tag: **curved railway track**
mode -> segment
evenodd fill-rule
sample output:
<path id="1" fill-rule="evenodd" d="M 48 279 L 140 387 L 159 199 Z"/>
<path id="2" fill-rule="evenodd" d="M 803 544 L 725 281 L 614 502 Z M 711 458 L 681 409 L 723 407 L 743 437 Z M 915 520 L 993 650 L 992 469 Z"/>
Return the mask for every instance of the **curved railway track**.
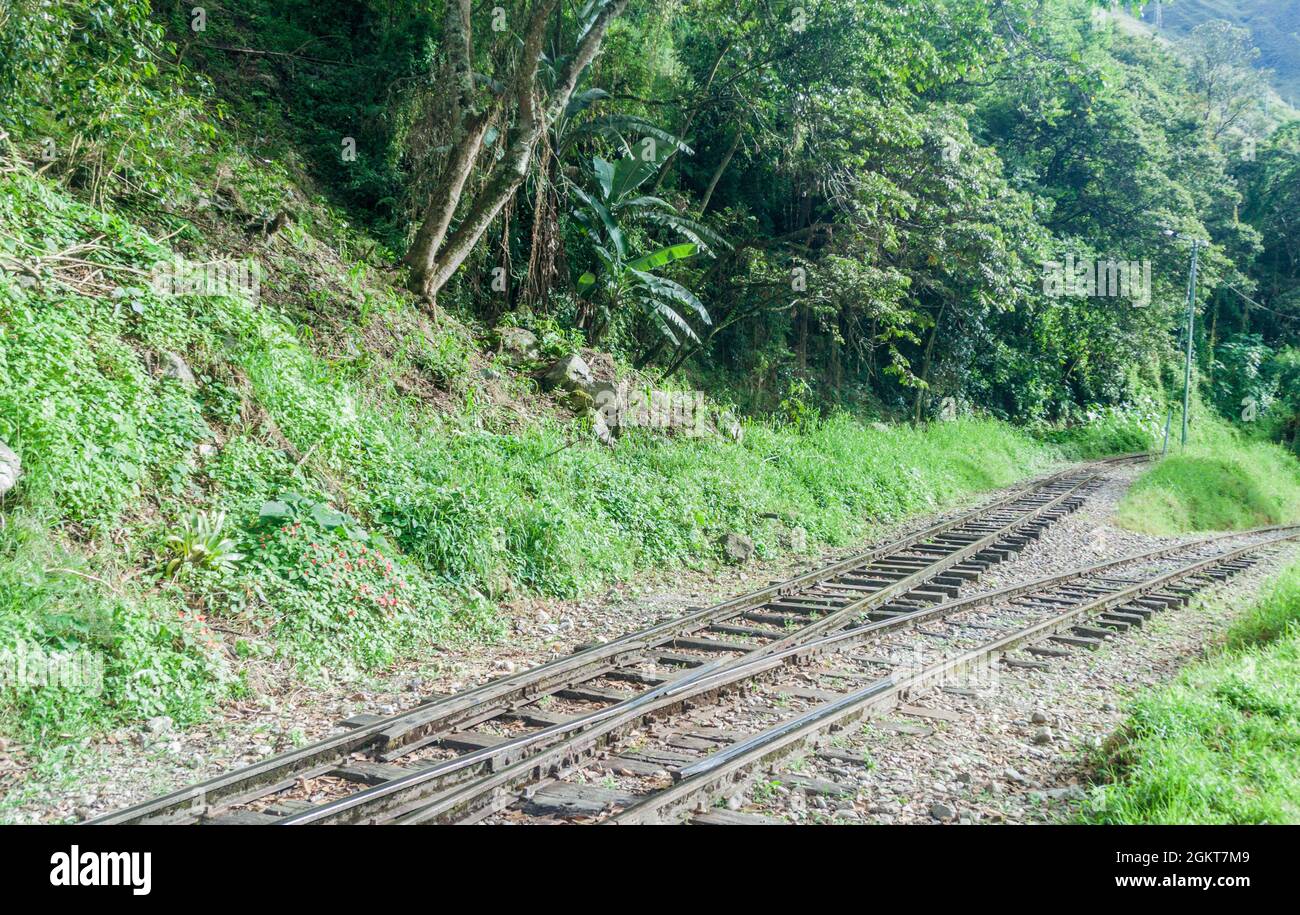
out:
<path id="1" fill-rule="evenodd" d="M 275 823 L 443 821 L 481 818 L 517 803 L 517 794 L 617 742 L 648 716 L 720 696 L 819 654 L 829 646 L 879 631 L 903 631 L 923 620 L 961 611 L 984 597 L 955 600 L 960 587 L 1020 550 L 1080 505 L 1108 467 L 1146 459 L 1132 454 L 1055 474 L 965 513 L 819 569 L 707 608 L 691 608 L 678 618 L 390 717 L 356 716 L 345 733 L 88 822 L 93 823 Z M 656 760 L 626 760 L 620 771 L 649 775 L 681 770 L 689 762 L 668 751 Z M 701 736 L 693 745 L 698 751 L 732 744 L 717 734 L 718 743 Z"/>

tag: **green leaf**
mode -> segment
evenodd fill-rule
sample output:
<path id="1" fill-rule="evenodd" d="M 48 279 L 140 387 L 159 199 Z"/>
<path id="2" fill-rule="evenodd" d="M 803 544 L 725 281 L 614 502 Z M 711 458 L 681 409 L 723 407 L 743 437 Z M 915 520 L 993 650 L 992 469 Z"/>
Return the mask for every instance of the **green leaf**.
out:
<path id="1" fill-rule="evenodd" d="M 615 164 L 611 189 L 607 194 L 607 198 L 612 204 L 620 202 L 623 198 L 638 188 L 658 170 L 659 165 L 658 161 L 646 161 L 626 155 Z"/>
<path id="2" fill-rule="evenodd" d="M 607 200 L 611 197 L 615 173 L 615 165 L 598 156 L 592 159 L 592 167 L 602 191 L 602 196 Z"/>
<path id="3" fill-rule="evenodd" d="M 291 507 L 286 502 L 278 500 L 269 500 L 263 503 L 259 512 L 259 519 L 264 520 L 284 520 L 292 517 L 293 511 Z"/>
<path id="4" fill-rule="evenodd" d="M 326 503 L 318 503 L 312 510 L 311 515 L 313 520 L 322 528 L 328 530 L 344 526 L 348 521 L 347 516 L 330 508 Z"/>
<path id="5" fill-rule="evenodd" d="M 654 270 L 667 264 L 694 256 L 699 250 L 699 246 L 692 242 L 685 242 L 665 247 L 636 259 L 628 263 L 628 267 L 633 270 L 640 271 Z"/>
<path id="6" fill-rule="evenodd" d="M 591 88 L 574 95 L 566 107 L 565 116 L 571 118 L 584 111 L 596 102 L 610 98 L 610 93 L 600 88 Z"/>

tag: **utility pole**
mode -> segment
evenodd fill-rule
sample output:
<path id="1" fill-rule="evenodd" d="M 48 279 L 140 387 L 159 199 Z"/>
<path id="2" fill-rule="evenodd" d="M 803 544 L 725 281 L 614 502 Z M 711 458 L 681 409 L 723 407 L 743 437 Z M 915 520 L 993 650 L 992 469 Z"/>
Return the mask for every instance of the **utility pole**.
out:
<path id="1" fill-rule="evenodd" d="M 1199 250 L 1209 244 L 1209 240 L 1190 237 L 1167 228 L 1161 233 L 1166 236 L 1180 239 L 1191 243 L 1191 262 L 1188 286 L 1188 300 L 1186 353 L 1181 444 L 1185 448 L 1187 443 L 1189 426 L 1190 398 L 1190 388 L 1194 350 L 1193 341 L 1196 287 L 1198 274 L 1198 260 Z"/>
<path id="2" fill-rule="evenodd" d="M 1187 337 L 1181 440 L 1181 445 L 1185 449 L 1188 438 L 1190 402 L 1190 387 L 1192 370 L 1194 341 L 1193 337 L 1195 310 L 1195 300 L 1198 269 L 1198 255 L 1200 247 L 1206 243 L 1194 237 L 1191 241 L 1192 247 L 1188 294 Z"/>

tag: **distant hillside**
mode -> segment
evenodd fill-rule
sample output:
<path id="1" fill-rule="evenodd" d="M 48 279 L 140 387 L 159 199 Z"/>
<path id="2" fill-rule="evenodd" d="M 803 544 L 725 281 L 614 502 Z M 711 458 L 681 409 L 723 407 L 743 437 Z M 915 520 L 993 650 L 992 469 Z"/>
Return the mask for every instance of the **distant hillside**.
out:
<path id="1" fill-rule="evenodd" d="M 1274 70 L 1273 82 L 1278 92 L 1292 105 L 1300 105 L 1300 2 L 1296 0 L 1177 0 L 1163 4 L 1163 28 L 1166 34 L 1179 35 L 1188 33 L 1200 23 L 1215 19 L 1224 19 L 1250 29 L 1255 43 L 1261 52 L 1260 66 Z M 1148 24 L 1154 24 L 1156 16 L 1156 3 L 1147 3 L 1143 18 Z"/>

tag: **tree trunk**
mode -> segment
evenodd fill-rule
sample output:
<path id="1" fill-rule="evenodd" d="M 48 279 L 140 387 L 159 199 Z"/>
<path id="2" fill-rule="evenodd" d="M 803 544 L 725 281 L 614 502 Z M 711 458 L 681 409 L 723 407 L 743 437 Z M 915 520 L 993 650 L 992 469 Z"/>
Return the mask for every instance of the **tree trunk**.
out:
<path id="1" fill-rule="evenodd" d="M 932 364 L 933 349 L 939 332 L 941 320 L 947 303 L 941 306 L 924 353 L 921 377 L 926 386 L 918 388 L 914 404 L 914 422 L 919 424 L 921 420 L 924 392 L 928 390 L 929 376 Z"/>
<path id="2" fill-rule="evenodd" d="M 707 208 L 713 194 L 720 179 L 738 148 L 742 138 L 741 132 L 738 128 L 731 144 L 711 178 L 699 208 L 700 215 L 704 213 Z"/>

